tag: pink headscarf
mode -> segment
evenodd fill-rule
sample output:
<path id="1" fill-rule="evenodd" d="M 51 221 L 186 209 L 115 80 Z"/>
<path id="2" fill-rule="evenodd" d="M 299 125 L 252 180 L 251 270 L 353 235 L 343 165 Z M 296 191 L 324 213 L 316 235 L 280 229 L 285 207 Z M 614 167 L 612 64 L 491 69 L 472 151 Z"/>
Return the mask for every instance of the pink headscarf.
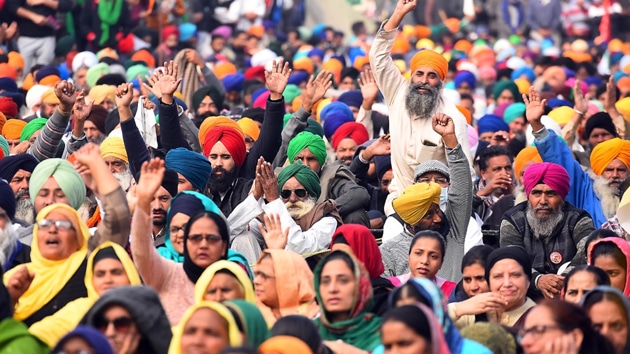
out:
<path id="1" fill-rule="evenodd" d="M 592 250 L 596 250 L 595 249 L 599 244 L 604 243 L 614 243 L 617 248 L 623 253 L 626 258 L 626 281 L 623 293 L 626 297 L 630 297 L 630 244 L 625 239 L 618 237 L 608 237 L 596 241 L 593 245 Z M 593 264 L 592 251 L 590 252 L 592 253 L 587 255 L 588 260 L 591 265 Z"/>
<path id="2" fill-rule="evenodd" d="M 570 178 L 565 168 L 557 164 L 547 162 L 530 164 L 525 171 L 523 177 L 523 182 L 526 194 L 529 196 L 532 189 L 538 184 L 545 184 L 559 194 L 562 199 L 565 199 L 569 191 L 570 185 Z"/>

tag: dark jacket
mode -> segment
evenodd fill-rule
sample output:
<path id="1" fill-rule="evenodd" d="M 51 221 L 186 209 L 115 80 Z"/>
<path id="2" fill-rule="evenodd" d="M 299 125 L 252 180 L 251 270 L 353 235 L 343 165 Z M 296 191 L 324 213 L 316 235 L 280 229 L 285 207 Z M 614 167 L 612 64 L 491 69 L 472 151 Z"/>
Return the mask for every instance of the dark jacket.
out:
<path id="1" fill-rule="evenodd" d="M 357 184 L 355 177 L 345 165 L 340 160 L 333 163 L 324 165 L 320 173 L 321 194 L 318 202 L 328 199 L 332 199 L 336 201 L 338 211 L 345 223 L 358 223 L 355 221 L 346 219 L 352 213 L 358 211 L 365 213 L 370 203 L 370 196 L 365 188 Z M 368 223 L 366 226 L 370 226 L 366 213 L 365 219 Z"/>
<path id="2" fill-rule="evenodd" d="M 101 46 L 99 42 L 101 37 L 101 21 L 98 15 L 98 3 L 94 0 L 89 0 L 85 2 L 81 16 L 81 21 L 79 36 L 85 36 L 92 31 L 95 35 L 95 37 L 91 44 L 92 49 L 100 49 L 108 47 L 113 48 L 118 48 L 119 39 L 115 37 L 120 33 L 124 36 L 130 33 L 134 26 L 127 3 L 125 2 L 123 4 L 118 22 L 114 25 L 110 27 L 110 32 L 108 40 Z M 114 0 L 116 1 L 126 1 L 124 0 Z"/>
<path id="3" fill-rule="evenodd" d="M 237 178 L 233 185 L 228 190 L 222 199 L 219 193 L 215 192 L 210 195 L 211 199 L 218 205 L 222 212 L 225 217 L 228 217 L 232 210 L 244 200 L 248 196 L 252 186 L 253 180 L 250 180 L 242 178 Z"/>
<path id="4" fill-rule="evenodd" d="M 72 9 L 73 3 L 71 0 L 59 0 L 57 11 L 44 5 L 31 6 L 27 5 L 27 0 L 6 0 L 5 8 L 1 11 L 4 13 L 9 13 L 13 15 L 13 19 L 17 21 L 18 28 L 21 36 L 26 37 L 34 37 L 38 38 L 45 37 L 50 37 L 55 35 L 55 28 L 46 25 L 40 26 L 29 20 L 21 17 L 17 15 L 17 11 L 20 7 L 45 17 L 51 16 L 54 18 L 58 12 L 67 12 Z"/>
<path id="5" fill-rule="evenodd" d="M 199 13 L 203 14 L 201 21 L 197 23 L 197 27 L 199 31 L 210 32 L 223 24 L 215 18 L 214 11 L 215 13 L 215 9 L 221 7 L 228 8 L 234 0 L 195 0 L 190 3 L 190 6 L 193 13 Z"/>

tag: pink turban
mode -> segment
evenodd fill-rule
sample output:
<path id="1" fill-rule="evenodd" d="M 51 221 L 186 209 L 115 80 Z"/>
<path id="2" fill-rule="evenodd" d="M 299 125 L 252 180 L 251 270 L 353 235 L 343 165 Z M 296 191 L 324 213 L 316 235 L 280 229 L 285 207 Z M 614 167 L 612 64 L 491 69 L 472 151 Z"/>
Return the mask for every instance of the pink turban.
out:
<path id="1" fill-rule="evenodd" d="M 564 167 L 554 163 L 545 162 L 541 163 L 535 163 L 528 166 L 525 171 L 523 177 L 523 182 L 526 194 L 529 196 L 532 189 L 539 184 L 545 184 L 555 191 L 563 199 L 565 199 L 569 191 L 570 185 L 570 178 L 568 173 Z"/>

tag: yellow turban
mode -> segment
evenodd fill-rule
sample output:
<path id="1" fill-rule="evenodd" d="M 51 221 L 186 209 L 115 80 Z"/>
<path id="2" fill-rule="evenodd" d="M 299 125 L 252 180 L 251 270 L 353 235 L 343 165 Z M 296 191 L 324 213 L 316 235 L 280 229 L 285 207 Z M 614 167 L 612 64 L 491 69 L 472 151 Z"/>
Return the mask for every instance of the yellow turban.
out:
<path id="1" fill-rule="evenodd" d="M 203 148 L 205 137 L 209 131 L 213 128 L 218 127 L 231 127 L 235 129 L 243 135 L 243 131 L 239 125 L 233 120 L 227 117 L 223 116 L 207 117 L 200 126 L 198 136 L 201 147 Z"/>
<path id="2" fill-rule="evenodd" d="M 315 118 L 318 123 L 321 123 L 320 115 L 322 110 L 329 104 L 332 103 L 332 99 L 330 98 L 324 98 L 326 99 L 319 100 L 319 101 L 316 108 L 314 107 L 316 114 Z"/>
<path id="3" fill-rule="evenodd" d="M 563 126 L 567 124 L 571 119 L 574 113 L 574 109 L 570 107 L 566 106 L 563 106 L 555 108 L 547 115 L 551 118 L 562 127 Z"/>
<path id="4" fill-rule="evenodd" d="M 129 162 L 127 154 L 124 144 L 123 139 L 116 137 L 109 137 L 102 141 L 100 148 L 101 150 L 101 157 L 104 158 L 109 157 L 113 157 L 122 160 L 126 163 L 130 163 Z"/>
<path id="5" fill-rule="evenodd" d="M 420 221 L 426 214 L 432 203 L 439 204 L 440 200 L 441 188 L 438 184 L 432 183 L 419 183 L 410 186 L 405 189 L 402 194 L 393 201 L 393 208 L 407 224 L 414 225 Z"/>
<path id="6" fill-rule="evenodd" d="M 116 88 L 112 85 L 98 85 L 91 88 L 89 92 L 88 97 L 94 100 L 94 105 L 99 105 L 104 102 L 106 98 L 109 98 L 111 102 L 115 102 L 115 94 Z"/>
<path id="7" fill-rule="evenodd" d="M 520 178 L 522 173 L 527 165 L 531 163 L 543 163 L 542 158 L 539 154 L 537 148 L 534 146 L 528 146 L 520 151 L 518 155 L 515 157 L 514 164 L 514 170 L 516 178 Z"/>
<path id="8" fill-rule="evenodd" d="M 630 141 L 623 140 L 619 138 L 614 138 L 597 145 L 593 150 L 590 156 L 591 168 L 596 175 L 601 175 L 611 162 L 615 159 L 619 159 L 630 169 Z"/>
<path id="9" fill-rule="evenodd" d="M 528 93 L 531 86 L 531 85 L 527 79 L 521 78 L 514 80 L 514 82 L 517 86 L 520 94 L 526 94 Z"/>
<path id="10" fill-rule="evenodd" d="M 60 104 L 60 102 L 58 98 L 55 94 L 53 88 L 50 88 L 43 93 L 41 97 L 42 101 L 42 103 L 51 104 Z"/>
<path id="11" fill-rule="evenodd" d="M 8 140 L 15 140 L 20 139 L 20 136 L 23 129 L 26 126 L 27 122 L 19 119 L 9 119 L 4 125 L 2 129 L 2 135 Z"/>
<path id="12" fill-rule="evenodd" d="M 314 65 L 311 59 L 306 57 L 304 58 L 300 58 L 294 61 L 293 64 L 293 69 L 297 71 L 298 70 L 302 70 L 308 73 L 309 74 L 313 74 L 314 70 Z"/>
<path id="13" fill-rule="evenodd" d="M 255 141 L 257 141 L 260 133 L 260 129 L 258 126 L 255 121 L 250 118 L 241 118 L 241 119 L 237 121 L 237 123 L 245 135 L 249 136 L 250 137 Z"/>
<path id="14" fill-rule="evenodd" d="M 626 121 L 630 122 L 630 97 L 626 97 L 616 102 L 616 107 L 619 112 L 623 116 Z"/>
<path id="15" fill-rule="evenodd" d="M 436 71 L 442 80 L 444 80 L 446 76 L 448 68 L 448 63 L 444 57 L 436 52 L 432 50 L 425 49 L 420 51 L 413 56 L 410 62 L 411 73 L 414 73 L 419 67 L 424 66 L 431 68 Z"/>

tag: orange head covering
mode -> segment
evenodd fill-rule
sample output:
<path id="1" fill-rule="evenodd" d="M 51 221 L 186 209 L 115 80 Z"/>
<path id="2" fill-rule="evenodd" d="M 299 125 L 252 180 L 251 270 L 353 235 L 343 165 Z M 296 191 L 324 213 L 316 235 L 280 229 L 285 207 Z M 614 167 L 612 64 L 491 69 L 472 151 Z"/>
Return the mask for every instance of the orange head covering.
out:
<path id="1" fill-rule="evenodd" d="M 521 78 L 514 80 L 514 82 L 517 86 L 520 94 L 527 94 L 529 91 L 531 85 L 527 79 Z"/>
<path id="2" fill-rule="evenodd" d="M 205 137 L 209 131 L 213 128 L 218 127 L 231 127 L 239 131 L 243 135 L 242 129 L 240 127 L 235 121 L 227 117 L 223 116 L 218 116 L 214 117 L 209 117 L 204 120 L 201 125 L 199 129 L 198 137 L 202 148 L 203 148 Z"/>
<path id="3" fill-rule="evenodd" d="M 466 120 L 469 125 L 472 125 L 472 115 L 470 111 L 466 108 L 460 105 L 456 105 L 457 109 L 463 114 L 466 119 Z"/>
<path id="4" fill-rule="evenodd" d="M 252 25 L 247 32 L 250 35 L 256 36 L 258 38 L 262 38 L 264 34 L 265 30 L 264 26 L 262 25 Z"/>
<path id="5" fill-rule="evenodd" d="M 542 159 L 538 152 L 537 148 L 534 146 L 528 146 L 520 151 L 514 160 L 514 170 L 516 178 L 520 178 L 526 167 L 527 166 L 532 163 L 543 163 Z"/>
<path id="6" fill-rule="evenodd" d="M 146 63 L 149 68 L 154 68 L 156 64 L 154 56 L 147 50 L 143 49 L 138 51 L 131 56 L 131 60 L 136 61 L 141 61 L 145 63 Z"/>
<path id="7" fill-rule="evenodd" d="M 4 131 L 3 130 L 4 125 L 6 124 L 7 120 L 6 116 L 1 112 L 0 113 L 0 132 Z"/>
<path id="8" fill-rule="evenodd" d="M 51 104 L 60 104 L 59 98 L 55 95 L 53 87 L 47 90 L 41 95 L 42 103 Z"/>
<path id="9" fill-rule="evenodd" d="M 322 69 L 325 70 L 329 71 L 333 74 L 335 78 L 335 82 L 338 83 L 341 81 L 341 72 L 343 68 L 343 63 L 342 63 L 338 60 L 334 58 L 328 60 L 322 64 Z"/>
<path id="10" fill-rule="evenodd" d="M 17 71 L 10 64 L 6 63 L 0 63 L 0 77 L 7 77 L 12 79 L 15 80 L 17 79 Z"/>
<path id="11" fill-rule="evenodd" d="M 291 104 L 293 112 L 297 112 L 301 106 L 302 104 L 302 100 L 301 96 L 295 97 Z"/>
<path id="12" fill-rule="evenodd" d="M 260 134 L 260 129 L 254 120 L 250 119 L 252 118 L 243 117 L 237 121 L 237 123 L 241 128 L 242 131 L 248 136 L 255 141 L 257 141 Z"/>
<path id="13" fill-rule="evenodd" d="M 623 140 L 619 138 L 613 138 L 597 145 L 593 150 L 590 156 L 591 168 L 596 175 L 601 175 L 614 159 L 619 159 L 625 164 L 627 168 L 630 168 L 630 141 Z"/>
<path id="14" fill-rule="evenodd" d="M 431 68 L 436 71 L 442 80 L 444 80 L 446 76 L 448 68 L 448 63 L 444 57 L 436 52 L 432 50 L 425 49 L 420 51 L 413 56 L 410 62 L 410 67 L 412 74 L 420 67 L 425 66 Z"/>
<path id="15" fill-rule="evenodd" d="M 307 57 L 303 57 L 298 59 L 293 62 L 293 69 L 296 70 L 302 70 L 308 73 L 309 74 L 313 74 L 314 70 L 314 66 L 312 61 L 311 59 Z"/>
<path id="16" fill-rule="evenodd" d="M 53 87 L 57 82 L 61 81 L 61 79 L 59 76 L 55 75 L 51 75 L 49 76 L 48 76 L 39 81 L 40 86 L 41 85 Z"/>
<path id="17" fill-rule="evenodd" d="M 20 139 L 20 136 L 23 129 L 26 125 L 28 123 L 20 119 L 9 119 L 3 126 L 1 131 L 3 136 L 8 140 L 15 140 Z"/>
<path id="18" fill-rule="evenodd" d="M 369 64 L 369 58 L 366 56 L 357 56 L 355 59 L 353 67 L 358 70 L 361 71 L 362 71 L 364 66 L 368 64 Z"/>
<path id="19" fill-rule="evenodd" d="M 116 87 L 112 85 L 97 85 L 92 87 L 89 92 L 88 97 L 94 100 L 94 104 L 99 105 L 104 102 L 106 98 L 109 98 L 111 102 L 115 102 L 116 96 Z"/>
<path id="20" fill-rule="evenodd" d="M 233 63 L 225 61 L 227 62 L 221 62 L 215 65 L 214 69 L 214 73 L 217 77 L 220 81 L 221 80 L 226 76 L 232 74 L 237 74 L 237 69 L 236 67 Z"/>
<path id="21" fill-rule="evenodd" d="M 417 25 L 415 28 L 416 32 L 416 37 L 419 39 L 427 38 L 431 36 L 432 32 L 431 28 L 426 26 L 421 25 Z"/>
<path id="22" fill-rule="evenodd" d="M 313 352 L 310 348 L 305 342 L 298 338 L 293 336 L 283 335 L 275 336 L 268 339 L 260 345 L 258 349 L 260 354 L 291 354 L 296 353 L 309 354 L 313 354 Z"/>
<path id="23" fill-rule="evenodd" d="M 14 68 L 19 68 L 23 70 L 25 65 L 24 60 L 20 53 L 13 51 L 12 51 L 8 53 L 8 64 Z"/>
<path id="24" fill-rule="evenodd" d="M 617 86 L 622 93 L 625 93 L 630 92 L 630 77 L 629 77 L 625 76 L 627 77 L 623 77 L 617 81 Z"/>
<path id="25" fill-rule="evenodd" d="M 452 34 L 459 32 L 460 28 L 460 20 L 456 18 L 449 18 L 444 21 L 445 26 L 449 29 L 449 30 Z"/>
<path id="26" fill-rule="evenodd" d="M 394 41 L 394 43 L 391 52 L 393 54 L 407 54 L 410 50 L 410 44 L 408 40 L 401 36 L 398 36 Z"/>
<path id="27" fill-rule="evenodd" d="M 464 39 L 460 39 L 462 40 L 458 40 L 454 45 L 454 49 L 457 50 L 461 51 L 467 54 L 472 48 L 473 46 L 471 42 Z"/>
<path id="28" fill-rule="evenodd" d="M 27 91 L 35 85 L 34 77 L 32 73 L 28 73 L 25 77 L 23 81 L 22 88 L 23 90 Z"/>

